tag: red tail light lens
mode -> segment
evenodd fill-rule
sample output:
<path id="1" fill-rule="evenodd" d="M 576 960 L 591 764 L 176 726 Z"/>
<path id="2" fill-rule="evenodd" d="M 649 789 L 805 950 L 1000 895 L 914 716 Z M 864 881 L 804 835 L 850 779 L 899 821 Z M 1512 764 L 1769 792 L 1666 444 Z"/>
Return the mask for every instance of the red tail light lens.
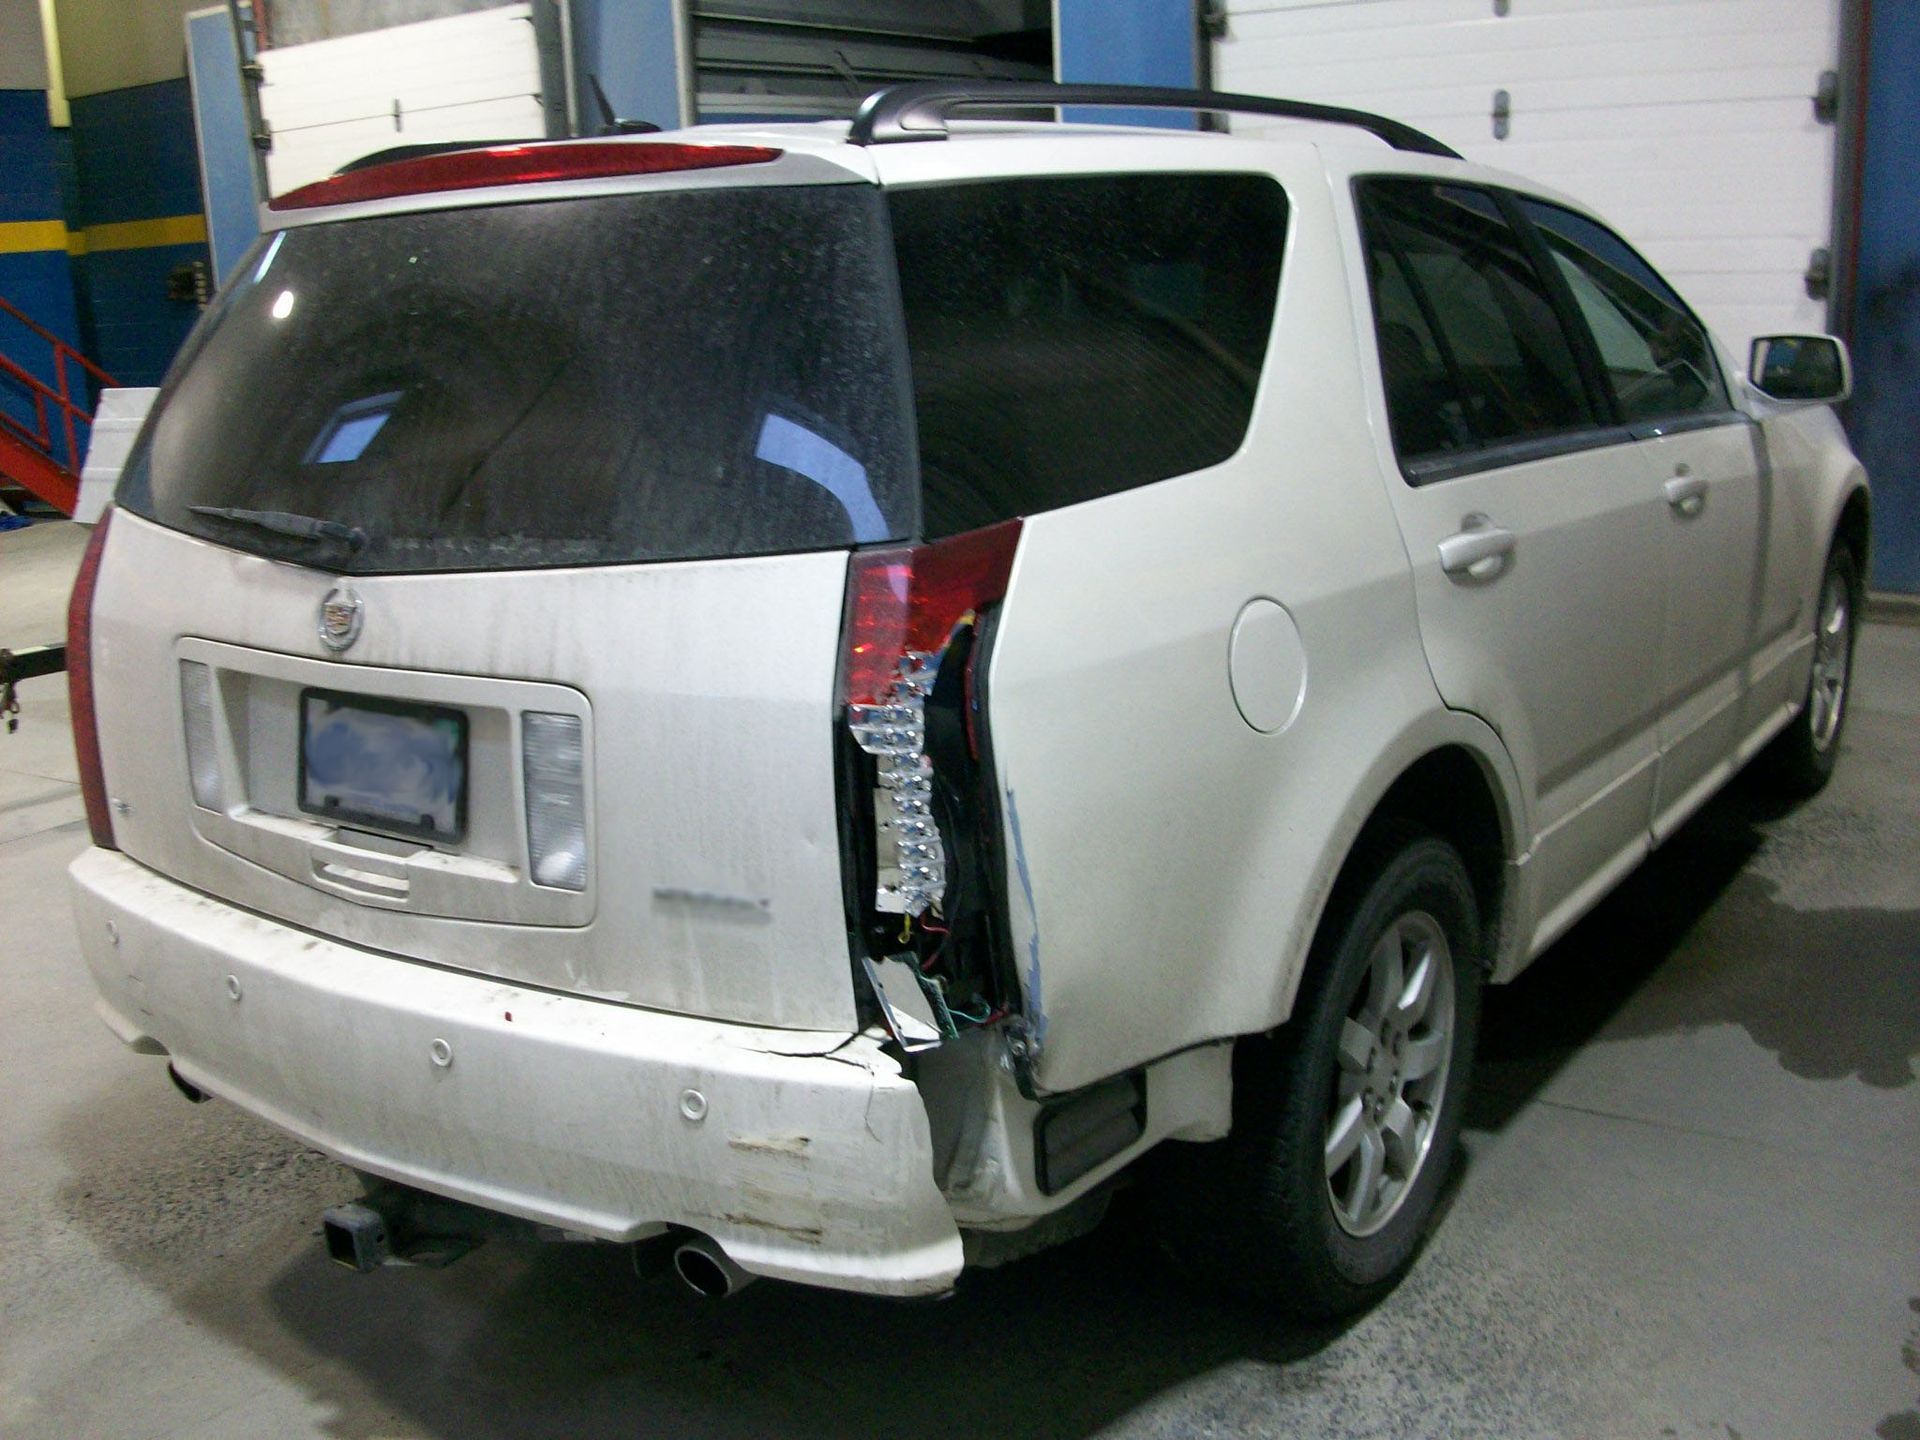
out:
<path id="1" fill-rule="evenodd" d="M 1022 525 L 1016 520 L 928 545 L 855 553 L 850 567 L 841 692 L 849 732 L 860 749 L 875 758 L 877 863 L 872 904 L 877 912 L 916 916 L 943 906 L 949 883 L 948 843 L 934 814 L 934 768 L 928 752 L 926 707 L 950 640 L 977 612 L 1005 595 Z"/>
<path id="2" fill-rule="evenodd" d="M 406 195 L 550 181 L 640 175 L 761 163 L 777 159 L 783 151 L 761 146 L 685 144 L 640 141 L 566 142 L 562 141 L 482 148 L 394 161 L 312 182 L 269 201 L 270 210 L 280 211 L 336 205 Z"/>
<path id="3" fill-rule="evenodd" d="M 922 546 L 856 552 L 851 563 L 841 698 L 843 704 L 885 703 L 913 655 L 937 659 L 956 627 L 973 612 L 1004 598 L 1022 523 L 1018 519 Z"/>
<path id="4" fill-rule="evenodd" d="M 75 579 L 68 612 L 67 669 L 72 727 L 84 806 L 93 843 L 103 848 L 116 849 L 102 766 L 93 687 L 92 660 L 92 610 L 99 569 L 113 511 L 104 511 L 88 542 Z"/>

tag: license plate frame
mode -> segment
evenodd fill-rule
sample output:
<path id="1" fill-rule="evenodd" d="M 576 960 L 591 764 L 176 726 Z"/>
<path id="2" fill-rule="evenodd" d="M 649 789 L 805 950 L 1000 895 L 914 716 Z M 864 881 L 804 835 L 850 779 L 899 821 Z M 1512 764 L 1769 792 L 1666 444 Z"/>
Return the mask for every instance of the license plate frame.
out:
<path id="1" fill-rule="evenodd" d="M 464 840 L 468 826 L 470 718 L 461 708 L 305 686 L 299 693 L 298 764 L 295 798 L 300 811 L 338 824 L 446 844 Z M 316 716 L 332 728 L 359 731 L 355 739 L 373 748 L 372 761 L 393 761 L 404 742 L 410 739 L 421 749 L 415 757 L 431 772 L 452 769 L 452 796 L 434 795 L 431 810 L 358 782 L 367 779 L 364 764 L 356 776 L 352 759 L 330 754 L 320 768 L 334 772 L 315 777 L 312 744 Z M 445 789 L 446 774 L 428 774 Z"/>

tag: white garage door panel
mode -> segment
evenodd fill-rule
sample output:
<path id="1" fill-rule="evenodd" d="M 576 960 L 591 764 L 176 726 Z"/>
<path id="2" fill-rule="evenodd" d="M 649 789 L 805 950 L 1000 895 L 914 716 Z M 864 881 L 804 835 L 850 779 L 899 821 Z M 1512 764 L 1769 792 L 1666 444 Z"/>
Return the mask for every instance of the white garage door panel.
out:
<path id="1" fill-rule="evenodd" d="M 1482 27 L 1488 46 L 1527 50 L 1537 42 L 1515 38 L 1523 27 L 1560 41 L 1590 39 L 1592 31 L 1580 32 L 1596 12 L 1604 12 L 1607 34 L 1613 38 L 1664 39 L 1677 32 L 1701 35 L 1824 23 L 1824 0 L 1516 0 L 1509 16 L 1495 16 L 1489 0 L 1296 0 L 1235 0 L 1229 6 L 1235 38 L 1257 39 L 1264 33 L 1294 36 L 1309 45 L 1316 36 L 1344 37 L 1363 32 L 1403 53 L 1416 53 L 1418 46 L 1397 33 L 1414 27 L 1461 26 Z"/>
<path id="2" fill-rule="evenodd" d="M 528 4 L 521 4 L 262 52 L 261 106 L 274 140 L 266 159 L 271 193 L 278 194 L 320 178 L 369 153 L 394 146 L 458 140 L 536 138 L 546 133 L 539 48 Z"/>
<path id="3" fill-rule="evenodd" d="M 1837 0 L 1518 0 L 1504 18 L 1482 0 L 1229 0 L 1228 35 L 1216 46 L 1215 79 L 1219 87 L 1376 109 L 1429 130 L 1472 159 L 1514 170 L 1573 194 L 1603 213 L 1671 277 L 1736 352 L 1758 331 L 1825 328 L 1825 304 L 1806 296 L 1803 278 L 1812 249 L 1830 243 L 1833 129 L 1814 120 L 1809 99 L 1837 51 Z M 1504 89 L 1512 107 L 1509 139 L 1493 139 L 1492 93 Z M 1233 129 L 1253 133 L 1283 123 L 1235 116 Z"/>
<path id="4" fill-rule="evenodd" d="M 1471 118 L 1486 139 L 1491 95 L 1495 87 L 1508 89 L 1516 112 L 1543 123 L 1555 116 L 1572 116 L 1591 134 L 1593 111 L 1604 111 L 1610 122 L 1672 127 L 1675 108 L 1715 110 L 1726 104 L 1792 105 L 1796 116 L 1812 123 L 1809 102 L 1816 76 L 1806 65 L 1753 67 L 1731 72 L 1707 69 L 1620 76 L 1582 74 L 1538 80 L 1506 74 L 1502 79 L 1462 82 L 1451 69 L 1443 76 L 1422 75 L 1394 84 L 1390 65 L 1350 60 L 1337 67 L 1287 67 L 1298 98 L 1334 99 L 1356 106 L 1391 98 L 1398 106 L 1398 119 Z M 1222 77 L 1221 88 L 1244 89 Z"/>

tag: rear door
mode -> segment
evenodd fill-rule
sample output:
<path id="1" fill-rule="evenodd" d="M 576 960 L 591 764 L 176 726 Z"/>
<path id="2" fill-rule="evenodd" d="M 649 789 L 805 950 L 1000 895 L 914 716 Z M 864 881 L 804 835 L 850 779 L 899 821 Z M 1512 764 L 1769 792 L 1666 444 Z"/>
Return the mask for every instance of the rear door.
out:
<path id="1" fill-rule="evenodd" d="M 759 1024 L 842 1031 L 856 1023 L 839 868 L 833 769 L 834 689 L 848 548 L 909 535 L 916 523 L 907 392 L 881 198 L 868 184 L 708 185 L 559 200 L 532 188 L 516 201 L 329 222 L 281 232 L 256 248 L 188 346 L 126 475 L 95 608 L 103 758 L 121 846 L 135 859 L 220 899 L 370 948 L 558 990 Z"/>
<path id="2" fill-rule="evenodd" d="M 1583 214 L 1524 197 L 1518 204 L 1542 238 L 1582 317 L 1621 420 L 1633 430 L 1639 454 L 1668 503 L 1664 530 L 1668 599 L 1661 651 L 1660 770 L 1654 827 L 1656 839 L 1680 820 L 1729 772 L 1737 742 L 1756 721 L 1744 705 L 1751 679 L 1746 669 L 1761 623 L 1772 500 L 1759 427 L 1734 408 L 1707 332 L 1675 292 L 1617 235 Z"/>
<path id="3" fill-rule="evenodd" d="M 1385 399 L 1402 478 L 1393 482 L 1393 502 L 1414 571 L 1422 639 L 1436 683 L 1448 705 L 1480 715 L 1500 731 L 1532 804 L 1534 892 L 1541 944 L 1599 885 L 1643 854 L 1656 772 L 1660 653 L 1667 583 L 1664 499 L 1627 431 L 1615 426 L 1577 359 L 1567 314 L 1493 196 L 1483 189 L 1412 179 L 1367 178 L 1357 184 Z"/>

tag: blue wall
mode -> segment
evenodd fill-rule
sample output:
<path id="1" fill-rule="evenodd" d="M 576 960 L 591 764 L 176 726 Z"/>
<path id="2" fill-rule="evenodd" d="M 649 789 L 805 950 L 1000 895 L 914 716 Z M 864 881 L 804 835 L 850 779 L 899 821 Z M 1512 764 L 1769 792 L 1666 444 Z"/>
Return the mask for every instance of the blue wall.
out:
<path id="1" fill-rule="evenodd" d="M 59 227 L 66 214 L 66 194 L 71 186 L 71 165 L 65 136 L 50 125 L 45 92 L 38 90 L 0 90 L 0 295 L 69 343 L 77 343 L 79 336 L 69 259 Z M 0 316 L 0 352 L 50 385 L 55 381 L 48 345 L 9 317 Z M 30 426 L 37 422 L 26 388 L 0 377 L 0 410 Z"/>
<path id="2" fill-rule="evenodd" d="M 1920 594 L 1920 164 L 1920 13 L 1920 6 L 1903 2 L 1872 7 L 1865 151 L 1854 327 L 1856 394 L 1848 410 L 1849 429 L 1874 489 L 1874 552 L 1869 582 L 1877 589 Z"/>
<path id="3" fill-rule="evenodd" d="M 74 161 L 79 180 L 76 229 L 202 214 L 190 94 L 184 78 L 71 99 Z M 184 262 L 208 259 L 208 246 L 203 242 L 105 248 L 91 244 L 74 263 L 82 331 L 88 355 L 125 385 L 155 385 L 198 315 L 196 306 L 166 299 L 167 273 Z"/>
<path id="4" fill-rule="evenodd" d="M 618 118 L 649 121 L 668 129 L 679 127 L 681 77 L 675 45 L 674 0 L 575 0 L 572 14 L 581 130 L 595 134 L 601 120 L 588 76 L 597 76 Z"/>
<path id="5" fill-rule="evenodd" d="M 1193 88 L 1199 75 L 1199 39 L 1196 16 L 1191 0 L 1058 0 L 1058 30 L 1055 38 L 1057 75 L 1062 82 L 1130 84 Z M 1198 123 L 1178 112 L 1148 111 L 1092 107 L 1070 107 L 1063 118 L 1088 123 L 1137 123 L 1164 127 Z"/>

